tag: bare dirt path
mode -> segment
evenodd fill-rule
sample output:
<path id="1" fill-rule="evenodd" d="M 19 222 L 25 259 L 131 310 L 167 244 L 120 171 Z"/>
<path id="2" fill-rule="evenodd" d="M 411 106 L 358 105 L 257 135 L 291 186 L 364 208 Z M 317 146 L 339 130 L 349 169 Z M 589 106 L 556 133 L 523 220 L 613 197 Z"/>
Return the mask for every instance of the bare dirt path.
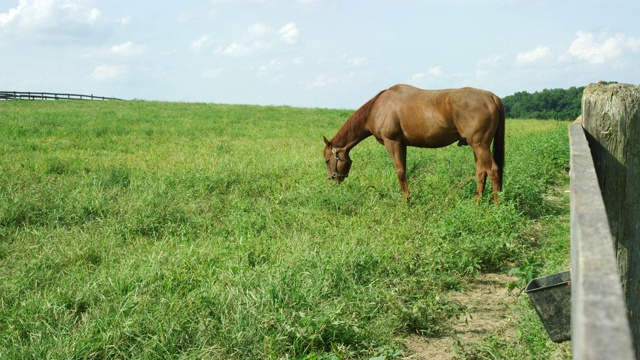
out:
<path id="1" fill-rule="evenodd" d="M 406 341 L 408 348 L 408 356 L 404 359 L 421 360 L 447 360 L 454 359 L 456 345 L 468 350 L 475 345 L 479 345 L 486 336 L 496 334 L 503 340 L 512 339 L 516 336 L 516 327 L 519 314 L 517 303 L 521 300 L 518 296 L 509 294 L 507 284 L 518 279 L 514 276 L 503 274 L 482 274 L 477 277 L 469 290 L 462 292 L 449 292 L 449 299 L 470 307 L 470 314 L 464 319 L 455 320 L 450 326 L 454 333 L 453 335 L 436 338 L 427 338 L 415 335 L 411 335 Z M 561 206 L 569 206 L 569 191 L 568 174 L 565 174 L 565 183 L 557 189 L 558 196 L 549 196 L 549 200 Z M 557 347 L 551 359 L 571 359 L 571 342 L 565 342 Z"/>
<path id="2" fill-rule="evenodd" d="M 418 336 L 411 336 L 406 341 L 408 348 L 408 359 L 423 360 L 444 360 L 453 359 L 456 343 L 464 348 L 469 348 L 473 345 L 481 343 L 484 337 L 491 334 L 497 334 L 505 339 L 515 335 L 515 328 L 516 304 L 519 300 L 518 296 L 508 294 L 507 283 L 517 278 L 504 274 L 483 274 L 478 276 L 471 289 L 464 292 L 449 292 L 449 298 L 470 307 L 470 314 L 464 319 L 455 320 L 451 325 L 454 335 L 438 338 L 426 338 Z"/>

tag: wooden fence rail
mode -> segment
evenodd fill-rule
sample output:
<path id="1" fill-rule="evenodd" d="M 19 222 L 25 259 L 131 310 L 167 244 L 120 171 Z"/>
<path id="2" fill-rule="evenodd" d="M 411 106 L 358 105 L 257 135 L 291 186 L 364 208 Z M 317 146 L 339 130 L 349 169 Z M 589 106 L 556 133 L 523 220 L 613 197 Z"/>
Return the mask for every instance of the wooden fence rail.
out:
<path id="1" fill-rule="evenodd" d="M 582 99 L 583 126 L 590 149 L 611 235 L 611 243 L 617 262 L 617 269 L 621 283 L 630 328 L 636 354 L 640 355 L 640 179 L 640 86 L 628 84 L 609 84 L 600 82 L 588 85 L 584 91 Z"/>
<path id="2" fill-rule="evenodd" d="M 591 151 L 582 126 L 574 123 L 570 128 L 571 210 L 571 245 L 572 333 L 571 338 L 574 359 L 606 359 L 629 360 L 635 359 L 631 332 L 616 260 L 613 241 L 602 196 L 593 162 Z"/>
<path id="3" fill-rule="evenodd" d="M 43 92 L 29 92 L 7 91 L 0 91 L 0 100 L 12 100 L 16 99 L 31 100 L 123 100 L 118 98 L 97 96 L 92 95 L 70 94 L 53 93 Z"/>

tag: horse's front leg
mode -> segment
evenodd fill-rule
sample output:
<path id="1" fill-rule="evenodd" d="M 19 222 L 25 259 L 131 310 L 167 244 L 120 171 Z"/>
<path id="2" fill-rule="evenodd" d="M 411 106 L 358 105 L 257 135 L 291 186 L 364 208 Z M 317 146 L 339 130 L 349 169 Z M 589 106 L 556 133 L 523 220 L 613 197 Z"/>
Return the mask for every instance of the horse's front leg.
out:
<path id="1" fill-rule="evenodd" d="M 387 150 L 394 162 L 395 168 L 402 192 L 406 201 L 409 201 L 409 192 L 406 180 L 406 155 L 407 149 L 406 145 L 399 141 L 385 139 L 384 144 Z"/>

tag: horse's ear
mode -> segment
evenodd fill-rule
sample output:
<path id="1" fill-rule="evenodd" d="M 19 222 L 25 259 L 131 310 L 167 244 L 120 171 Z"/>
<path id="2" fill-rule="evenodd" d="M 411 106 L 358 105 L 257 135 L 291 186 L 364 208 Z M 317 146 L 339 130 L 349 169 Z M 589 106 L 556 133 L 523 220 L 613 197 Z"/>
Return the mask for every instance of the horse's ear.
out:
<path id="1" fill-rule="evenodd" d="M 326 146 L 330 146 L 330 141 L 324 136 L 323 135 L 323 139 L 324 141 Z"/>

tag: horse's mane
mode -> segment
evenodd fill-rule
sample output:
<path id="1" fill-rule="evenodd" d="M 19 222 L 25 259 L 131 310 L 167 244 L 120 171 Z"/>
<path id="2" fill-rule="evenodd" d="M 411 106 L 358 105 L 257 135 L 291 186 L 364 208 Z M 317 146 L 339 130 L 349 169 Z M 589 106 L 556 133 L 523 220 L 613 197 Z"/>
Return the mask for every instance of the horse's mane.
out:
<path id="1" fill-rule="evenodd" d="M 364 129 L 364 124 L 369 115 L 374 103 L 382 93 L 387 90 L 383 90 L 375 96 L 353 113 L 343 125 L 336 136 L 341 135 L 345 135 L 350 133 L 359 132 L 363 127 Z"/>

